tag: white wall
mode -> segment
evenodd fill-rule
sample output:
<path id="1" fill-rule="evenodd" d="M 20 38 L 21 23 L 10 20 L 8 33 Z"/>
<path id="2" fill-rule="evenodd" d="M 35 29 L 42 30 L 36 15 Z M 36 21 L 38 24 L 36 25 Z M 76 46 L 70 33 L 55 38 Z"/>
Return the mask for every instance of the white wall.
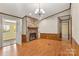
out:
<path id="1" fill-rule="evenodd" d="M 72 3 L 71 11 L 72 19 L 72 36 L 79 45 L 79 3 Z"/>
<path id="2" fill-rule="evenodd" d="M 27 29 L 27 23 L 26 25 L 27 21 L 27 17 L 24 17 L 22 20 L 22 34 L 25 35 L 26 35 L 26 29 L 27 31 L 26 27 Z"/>
<path id="3" fill-rule="evenodd" d="M 2 45 L 2 18 L 0 14 L 0 48 Z"/>
<path id="4" fill-rule="evenodd" d="M 22 19 L 18 19 L 20 20 L 17 20 L 16 27 L 16 43 L 21 45 L 22 43 L 22 37 L 21 39 L 22 33 Z"/>
<path id="5" fill-rule="evenodd" d="M 56 33 L 57 35 L 58 31 L 58 18 L 56 18 L 60 16 L 69 15 L 70 14 L 70 10 L 69 10 L 67 11 L 66 11 L 62 13 L 56 15 L 43 20 L 39 23 L 39 32 L 42 33 Z"/>

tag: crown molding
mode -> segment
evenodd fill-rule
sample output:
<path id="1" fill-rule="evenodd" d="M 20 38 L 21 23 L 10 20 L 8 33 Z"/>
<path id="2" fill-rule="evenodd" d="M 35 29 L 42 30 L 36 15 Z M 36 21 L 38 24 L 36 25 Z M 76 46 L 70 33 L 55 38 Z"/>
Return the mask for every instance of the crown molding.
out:
<path id="1" fill-rule="evenodd" d="M 18 18 L 23 19 L 24 17 L 28 17 L 36 19 L 38 19 L 30 16 L 28 16 L 26 15 L 22 17 L 17 16 L 5 13 L 1 12 L 0 13 L 1 14 L 6 15 Z M 40 20 L 46 19 L 52 16 L 54 16 L 58 14 L 71 9 L 71 4 L 70 2 L 69 8 L 61 11 L 52 15 L 46 17 Z"/>
<path id="2" fill-rule="evenodd" d="M 69 8 L 67 9 L 66 9 L 54 14 L 46 17 L 41 20 L 46 19 L 48 18 L 56 15 L 66 11 L 71 9 Z"/>
<path id="3" fill-rule="evenodd" d="M 1 12 L 0 13 L 1 14 L 6 15 L 18 18 L 22 19 L 22 17 L 20 17 L 13 15 Z"/>

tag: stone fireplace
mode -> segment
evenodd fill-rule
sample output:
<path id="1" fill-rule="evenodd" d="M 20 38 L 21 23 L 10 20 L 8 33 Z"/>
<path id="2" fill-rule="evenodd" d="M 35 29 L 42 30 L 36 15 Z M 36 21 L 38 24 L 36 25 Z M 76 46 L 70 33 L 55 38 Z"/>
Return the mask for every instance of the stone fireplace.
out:
<path id="1" fill-rule="evenodd" d="M 38 19 L 27 16 L 25 16 L 22 21 L 22 28 L 23 26 L 22 31 L 22 42 L 26 42 L 31 41 L 37 39 L 38 39 Z"/>

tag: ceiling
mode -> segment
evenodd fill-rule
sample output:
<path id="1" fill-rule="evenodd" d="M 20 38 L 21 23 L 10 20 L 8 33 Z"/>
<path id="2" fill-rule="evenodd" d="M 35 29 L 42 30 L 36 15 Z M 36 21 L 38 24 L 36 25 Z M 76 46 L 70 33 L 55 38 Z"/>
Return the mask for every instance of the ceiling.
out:
<path id="1" fill-rule="evenodd" d="M 22 17 L 26 15 L 29 16 L 39 19 L 39 16 L 34 13 L 36 8 L 39 8 L 39 4 L 37 3 L 0 3 L 0 12 L 2 12 L 8 14 L 17 16 Z M 69 8 L 69 3 L 40 3 L 40 8 L 43 8 L 45 10 L 45 14 L 40 18 L 42 19 L 50 15 L 52 15 L 56 13 Z M 31 15 L 28 14 L 31 13 Z"/>

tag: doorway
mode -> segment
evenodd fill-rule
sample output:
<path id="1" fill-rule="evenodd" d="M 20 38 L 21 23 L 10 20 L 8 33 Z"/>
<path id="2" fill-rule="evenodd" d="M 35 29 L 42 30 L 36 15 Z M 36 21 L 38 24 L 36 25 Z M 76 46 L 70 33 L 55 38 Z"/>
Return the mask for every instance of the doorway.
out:
<path id="1" fill-rule="evenodd" d="M 3 26 L 2 37 L 2 46 L 6 46 L 14 44 L 16 44 L 16 21 L 14 20 L 7 19 L 3 19 L 3 24 L 2 28 Z"/>
<path id="2" fill-rule="evenodd" d="M 22 19 L 10 16 L 6 15 L 0 15 L 0 47 L 8 46 L 9 45 L 16 44 L 21 45 L 22 43 L 21 34 L 22 36 Z"/>
<path id="3" fill-rule="evenodd" d="M 59 29 L 58 33 L 59 31 L 59 36 L 61 39 L 62 40 L 70 40 L 71 42 L 72 38 L 72 28 L 71 24 L 72 26 L 71 19 L 70 15 L 64 15 L 66 16 L 62 16 L 58 17 L 58 21 L 59 19 L 58 24 L 58 31 Z"/>

